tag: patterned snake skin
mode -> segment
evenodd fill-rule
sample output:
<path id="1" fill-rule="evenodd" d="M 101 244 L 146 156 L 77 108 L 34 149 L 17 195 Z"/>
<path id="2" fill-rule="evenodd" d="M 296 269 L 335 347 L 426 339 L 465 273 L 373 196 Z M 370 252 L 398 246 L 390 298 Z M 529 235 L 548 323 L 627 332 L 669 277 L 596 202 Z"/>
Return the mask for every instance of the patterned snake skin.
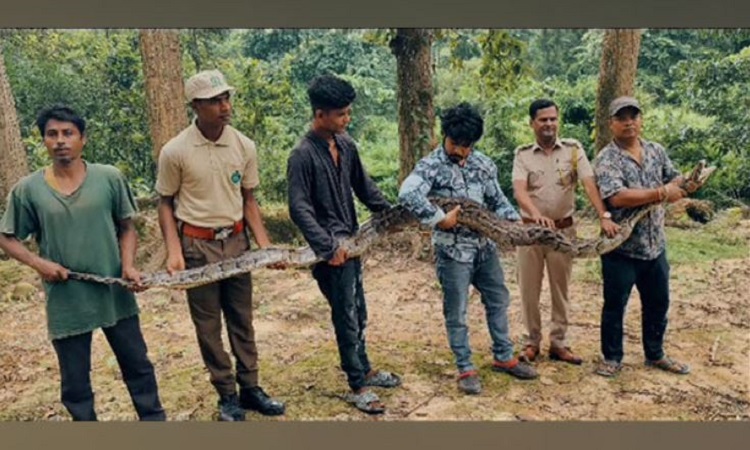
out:
<path id="1" fill-rule="evenodd" d="M 664 203 L 654 203 L 634 209 L 630 216 L 620 223 L 621 230 L 612 238 L 602 236 L 596 239 L 582 240 L 571 240 L 561 233 L 541 226 L 501 220 L 475 202 L 463 199 L 431 198 L 432 202 L 446 211 L 459 204 L 462 208 L 458 218 L 458 224 L 478 232 L 504 246 L 546 245 L 558 251 L 572 254 L 576 257 L 592 257 L 610 252 L 627 240 L 637 222 L 655 208 L 661 207 Z M 142 288 L 165 287 L 176 289 L 186 289 L 213 282 L 277 263 L 284 263 L 290 267 L 308 266 L 320 261 L 309 247 L 294 249 L 273 247 L 244 253 L 238 257 L 179 272 L 171 276 L 165 271 L 142 274 L 141 279 Z M 362 256 L 371 245 L 388 234 L 419 225 L 413 215 L 401 206 L 396 206 L 387 211 L 375 214 L 363 224 L 356 235 L 340 242 L 351 256 Z M 685 177 L 681 186 L 690 195 L 702 187 L 716 168 L 706 166 L 705 161 L 700 161 L 693 171 Z M 132 287 L 132 282 L 116 277 L 108 277 L 70 271 L 69 279 Z"/>

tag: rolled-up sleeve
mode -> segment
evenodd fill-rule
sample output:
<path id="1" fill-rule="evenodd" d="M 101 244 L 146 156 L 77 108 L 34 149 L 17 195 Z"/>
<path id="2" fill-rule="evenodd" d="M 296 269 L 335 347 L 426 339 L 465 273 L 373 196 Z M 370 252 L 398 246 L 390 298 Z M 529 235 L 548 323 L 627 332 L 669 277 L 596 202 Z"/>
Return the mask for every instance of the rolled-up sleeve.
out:
<path id="1" fill-rule="evenodd" d="M 399 191 L 399 203 L 412 213 L 423 224 L 433 227 L 444 219 L 445 215 L 444 211 L 430 202 L 427 197 L 432 188 L 434 173 L 431 172 L 427 164 L 422 159 L 417 165 L 410 175 L 405 179 Z"/>

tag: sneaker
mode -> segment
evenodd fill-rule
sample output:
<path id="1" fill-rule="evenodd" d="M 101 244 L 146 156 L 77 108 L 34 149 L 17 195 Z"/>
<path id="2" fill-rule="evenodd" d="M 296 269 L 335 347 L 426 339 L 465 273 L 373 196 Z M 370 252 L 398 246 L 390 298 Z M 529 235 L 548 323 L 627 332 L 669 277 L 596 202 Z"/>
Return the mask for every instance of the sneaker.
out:
<path id="1" fill-rule="evenodd" d="M 256 411 L 264 415 L 271 416 L 282 415 L 285 411 L 285 407 L 284 403 L 272 398 L 265 393 L 261 387 L 257 386 L 253 387 L 240 389 L 240 404 L 244 409 Z"/>
<path id="2" fill-rule="evenodd" d="M 473 370 L 462 373 L 459 375 L 457 383 L 458 383 L 458 389 L 464 393 L 470 395 L 476 395 L 480 394 L 482 389 L 480 380 L 477 371 Z"/>
<path id="3" fill-rule="evenodd" d="M 233 394 L 229 395 L 222 395 L 218 401 L 219 415 L 219 421 L 245 421 L 245 411 L 240 406 L 237 394 Z"/>
<path id="4" fill-rule="evenodd" d="M 536 370 L 528 363 L 521 361 L 517 358 L 513 358 L 512 360 L 502 362 L 496 360 L 493 362 L 492 369 L 497 372 L 506 373 L 518 379 L 534 379 L 538 377 Z"/>

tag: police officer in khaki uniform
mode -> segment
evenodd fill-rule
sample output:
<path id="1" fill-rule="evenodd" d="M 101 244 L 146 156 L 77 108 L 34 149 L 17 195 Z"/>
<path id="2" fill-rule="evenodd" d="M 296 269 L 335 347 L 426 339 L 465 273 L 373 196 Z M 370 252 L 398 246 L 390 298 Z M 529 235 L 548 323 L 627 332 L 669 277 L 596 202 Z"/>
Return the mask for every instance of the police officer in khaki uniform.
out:
<path id="1" fill-rule="evenodd" d="M 559 109 L 552 100 L 540 99 L 532 102 L 529 109 L 530 125 L 535 134 L 536 142 L 516 149 L 512 173 L 514 196 L 520 207 L 522 218 L 525 223 L 533 223 L 558 230 L 572 238 L 576 235 L 573 219 L 575 208 L 575 189 L 579 178 L 583 183 L 587 196 L 598 213 L 602 230 L 609 236 L 613 236 L 619 228 L 611 219 L 611 215 L 606 211 L 595 183 L 594 174 L 581 144 L 577 140 L 557 138 Z M 582 364 L 582 359 L 573 353 L 566 343 L 566 333 L 568 322 L 569 291 L 568 286 L 572 271 L 572 256 L 543 246 L 525 246 L 518 248 L 518 279 L 522 303 L 522 314 L 527 332 L 525 346 L 520 357 L 533 362 L 540 352 L 542 330 L 539 303 L 545 264 L 547 268 L 551 295 L 551 323 L 549 355 L 551 359 L 564 361 L 573 364 Z"/>
<path id="2" fill-rule="evenodd" d="M 260 248 L 271 246 L 253 191 L 259 184 L 256 148 L 254 142 L 230 125 L 231 113 L 230 95 L 234 90 L 217 70 L 199 72 L 185 83 L 185 94 L 196 116 L 194 122 L 166 144 L 160 152 L 156 190 L 162 196 L 158 210 L 160 224 L 168 252 L 167 269 L 170 273 L 238 256 L 249 249 L 248 227 Z M 258 384 L 257 351 L 252 320 L 252 287 L 250 273 L 187 290 L 187 296 L 190 313 L 193 320 L 202 357 L 209 372 L 211 381 L 219 395 L 219 419 L 225 421 L 240 421 L 245 419 L 245 409 L 255 410 L 266 415 L 284 414 L 284 404 L 268 396 Z M 236 361 L 236 372 L 222 342 L 222 314 L 225 319 L 232 352 Z"/>

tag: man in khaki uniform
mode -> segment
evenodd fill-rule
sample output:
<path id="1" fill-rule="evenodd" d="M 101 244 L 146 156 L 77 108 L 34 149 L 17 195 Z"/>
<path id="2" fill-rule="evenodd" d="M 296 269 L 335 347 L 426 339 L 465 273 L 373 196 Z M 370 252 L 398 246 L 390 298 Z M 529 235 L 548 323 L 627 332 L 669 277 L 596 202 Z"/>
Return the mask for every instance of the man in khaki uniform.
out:
<path id="1" fill-rule="evenodd" d="M 185 94 L 196 116 L 195 121 L 165 145 L 160 153 L 156 189 L 160 195 L 159 220 L 168 251 L 167 269 L 170 273 L 238 256 L 249 249 L 249 238 L 245 230 L 248 226 L 260 248 L 268 247 L 270 243 L 253 190 L 259 183 L 256 148 L 253 141 L 229 125 L 231 114 L 230 95 L 234 90 L 217 70 L 199 72 L 185 83 Z M 284 414 L 284 405 L 268 396 L 258 385 L 257 351 L 252 323 L 252 287 L 250 273 L 245 273 L 228 279 L 187 290 L 187 296 L 191 317 L 194 323 L 201 353 L 212 383 L 220 396 L 219 407 L 220 421 L 240 421 L 245 419 L 245 409 L 256 410 L 265 415 Z M 233 374 L 231 360 L 223 346 L 221 316 L 223 312 L 232 351 L 236 361 L 236 374 Z M 241 386 L 238 399 L 236 385 Z"/>
<path id="2" fill-rule="evenodd" d="M 572 238 L 576 235 L 573 219 L 575 208 L 575 190 L 578 179 L 582 180 L 587 196 L 599 214 L 601 229 L 610 237 L 620 228 L 611 220 L 611 215 L 606 211 L 595 183 L 594 174 L 581 143 L 573 139 L 561 139 L 557 137 L 559 107 L 551 100 L 541 99 L 532 102 L 529 109 L 530 125 L 534 131 L 537 142 L 516 148 L 512 174 L 514 195 L 520 207 L 522 218 L 525 223 L 534 223 L 558 230 Z M 542 331 L 539 303 L 545 264 L 548 272 L 551 297 L 551 324 L 549 354 L 551 359 L 564 361 L 573 364 L 582 364 L 582 359 L 573 353 L 566 343 L 569 297 L 568 286 L 572 271 L 572 256 L 543 246 L 525 246 L 518 248 L 518 279 L 522 303 L 522 313 L 527 331 L 525 346 L 521 356 L 528 361 L 534 361 L 540 350 Z"/>

